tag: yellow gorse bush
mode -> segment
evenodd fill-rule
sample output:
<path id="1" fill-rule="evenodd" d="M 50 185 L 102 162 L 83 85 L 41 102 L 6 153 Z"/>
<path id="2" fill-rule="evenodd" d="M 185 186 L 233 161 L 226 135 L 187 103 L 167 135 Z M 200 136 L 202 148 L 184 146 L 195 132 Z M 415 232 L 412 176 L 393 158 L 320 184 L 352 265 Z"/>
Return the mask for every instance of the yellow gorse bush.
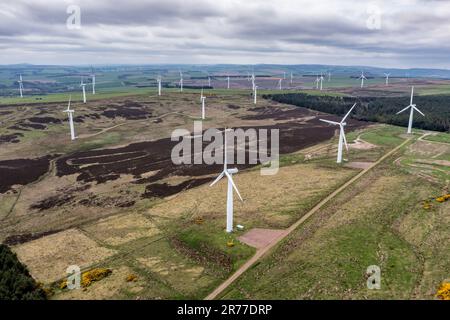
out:
<path id="1" fill-rule="evenodd" d="M 450 282 L 446 282 L 442 283 L 435 296 L 442 300 L 450 300 Z"/>
<path id="2" fill-rule="evenodd" d="M 436 201 L 442 203 L 450 199 L 450 194 L 447 194 L 436 198 Z"/>
<path id="3" fill-rule="evenodd" d="M 91 270 L 90 270 L 83 273 L 81 277 L 81 286 L 85 288 L 92 284 L 92 282 L 98 281 L 106 277 L 112 273 L 112 269 L 102 268 L 96 268 Z"/>

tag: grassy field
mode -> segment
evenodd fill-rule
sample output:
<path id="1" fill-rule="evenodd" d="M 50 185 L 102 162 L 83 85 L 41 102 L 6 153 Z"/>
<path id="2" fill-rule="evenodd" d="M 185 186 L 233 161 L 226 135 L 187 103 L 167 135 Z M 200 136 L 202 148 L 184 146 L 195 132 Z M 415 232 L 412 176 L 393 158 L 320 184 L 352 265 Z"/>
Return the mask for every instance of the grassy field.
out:
<path id="1" fill-rule="evenodd" d="M 269 255 L 245 274 L 222 295 L 222 299 L 269 299 L 273 297 L 280 299 L 433 299 L 436 291 L 441 282 L 447 279 L 450 265 L 449 252 L 444 249 L 450 245 L 448 234 L 449 221 L 446 217 L 450 211 L 449 203 L 439 203 L 433 200 L 443 193 L 444 182 L 433 182 L 421 177 L 420 170 L 415 172 L 405 171 L 403 166 L 394 161 L 398 155 L 389 159 L 383 164 L 341 194 L 293 233 Z M 381 269 L 381 290 L 368 290 L 366 284 L 366 268 L 371 265 L 378 265 Z M 386 131 L 373 130 L 362 135 L 366 139 L 377 143 L 394 144 L 393 137 L 386 136 Z M 401 151 L 410 157 L 419 157 L 410 146 Z M 424 207 L 424 201 L 431 203 L 429 207 Z M 395 128 L 387 131 L 396 132 Z"/>

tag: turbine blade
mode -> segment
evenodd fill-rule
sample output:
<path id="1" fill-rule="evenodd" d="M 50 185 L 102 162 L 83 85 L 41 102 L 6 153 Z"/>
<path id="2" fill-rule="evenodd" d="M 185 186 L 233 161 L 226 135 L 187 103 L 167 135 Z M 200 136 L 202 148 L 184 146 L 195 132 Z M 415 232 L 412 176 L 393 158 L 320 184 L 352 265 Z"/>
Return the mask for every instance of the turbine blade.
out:
<path id="1" fill-rule="evenodd" d="M 225 174 L 231 183 L 234 189 L 239 197 L 242 202 L 243 200 L 233 180 L 231 175 L 227 172 L 225 172 Z"/>
<path id="2" fill-rule="evenodd" d="M 410 105 L 413 105 L 413 98 L 414 90 L 414 86 L 412 86 L 411 95 Z"/>
<path id="3" fill-rule="evenodd" d="M 418 107 L 412 106 L 414 110 L 415 110 L 421 114 L 422 116 L 426 116 L 417 108 Z"/>
<path id="4" fill-rule="evenodd" d="M 357 103 L 355 103 L 344 117 L 341 122 L 342 123 L 343 123 L 355 107 L 356 107 Z"/>
<path id="5" fill-rule="evenodd" d="M 219 180 L 223 178 L 224 174 L 224 172 L 222 172 L 210 185 L 210 187 L 217 183 Z"/>
<path id="6" fill-rule="evenodd" d="M 411 107 L 411 105 L 408 106 L 400 111 L 395 114 L 399 114 L 405 111 Z"/>
<path id="7" fill-rule="evenodd" d="M 320 121 L 335 125 L 339 125 L 339 123 L 337 122 L 323 119 L 319 119 Z"/>

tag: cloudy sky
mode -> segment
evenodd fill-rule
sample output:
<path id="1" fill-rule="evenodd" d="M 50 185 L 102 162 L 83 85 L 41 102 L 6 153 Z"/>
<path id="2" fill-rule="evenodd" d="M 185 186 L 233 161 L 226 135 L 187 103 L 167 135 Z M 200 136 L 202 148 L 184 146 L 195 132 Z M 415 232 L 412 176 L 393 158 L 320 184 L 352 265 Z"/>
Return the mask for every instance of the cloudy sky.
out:
<path id="1" fill-rule="evenodd" d="M 312 63 L 346 65 L 362 65 L 392 67 L 429 67 L 450 68 L 450 0 L 391 0 L 387 1 L 327 0 L 130 0 L 122 1 L 98 0 L 2 0 L 0 4 L 0 64 L 27 63 L 41 64 L 180 63 L 210 64 L 219 63 L 253 64 L 262 63 L 289 64 L 307 64 Z M 76 11 L 74 5 L 80 8 L 80 28 L 76 28 Z"/>

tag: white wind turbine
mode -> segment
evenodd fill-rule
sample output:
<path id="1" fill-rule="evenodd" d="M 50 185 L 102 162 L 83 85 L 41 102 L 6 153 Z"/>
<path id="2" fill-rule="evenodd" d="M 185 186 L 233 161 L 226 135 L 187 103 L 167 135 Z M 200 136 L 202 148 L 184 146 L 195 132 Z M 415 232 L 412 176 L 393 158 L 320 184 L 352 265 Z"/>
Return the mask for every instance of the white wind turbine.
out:
<path id="1" fill-rule="evenodd" d="M 258 86 L 255 85 L 254 88 L 253 92 L 254 98 L 254 103 L 256 106 L 257 102 L 257 90 Z"/>
<path id="2" fill-rule="evenodd" d="M 202 115 L 202 120 L 205 120 L 205 103 L 206 97 L 204 96 L 201 97 L 202 107 L 201 111 Z"/>
<path id="3" fill-rule="evenodd" d="M 183 92 L 183 74 L 180 70 L 180 92 Z"/>
<path id="4" fill-rule="evenodd" d="M 68 115 L 69 123 L 70 128 L 71 140 L 75 140 L 76 139 L 74 127 L 73 116 L 74 110 L 72 109 L 70 109 L 71 103 L 71 97 L 70 95 L 68 106 L 66 110 L 62 112 L 69 114 Z"/>
<path id="5" fill-rule="evenodd" d="M 94 72 L 92 70 L 91 78 L 92 76 L 92 94 L 95 95 L 96 93 L 95 89 L 96 83 L 96 76 Z"/>
<path id="6" fill-rule="evenodd" d="M 161 96 L 162 86 L 162 79 L 160 75 L 159 74 L 157 78 L 158 88 L 158 96 Z"/>
<path id="7" fill-rule="evenodd" d="M 211 87 L 211 78 L 208 74 L 208 86 Z"/>
<path id="8" fill-rule="evenodd" d="M 405 111 L 409 108 L 410 108 L 410 114 L 408 128 L 407 133 L 410 134 L 412 133 L 413 115 L 415 110 L 421 114 L 422 116 L 426 116 L 416 107 L 416 104 L 413 104 L 413 97 L 414 91 L 414 87 L 413 85 L 411 92 L 410 105 L 398 112 L 397 114 L 399 114 Z"/>
<path id="9" fill-rule="evenodd" d="M 319 77 L 317 75 L 315 82 L 317 91 L 319 89 L 319 85 L 320 81 Z"/>
<path id="10" fill-rule="evenodd" d="M 252 89 L 255 90 L 255 75 L 253 72 L 251 77 L 252 85 Z"/>
<path id="11" fill-rule="evenodd" d="M 222 172 L 210 185 L 211 187 L 215 184 L 225 176 L 226 176 L 228 181 L 227 196 L 227 215 L 226 232 L 229 233 L 233 232 L 233 189 L 234 189 L 242 202 L 243 200 L 233 180 L 232 175 L 238 172 L 238 168 L 227 169 L 227 136 L 226 132 L 231 129 L 224 129 L 224 168 Z"/>
<path id="12" fill-rule="evenodd" d="M 356 102 L 340 122 L 330 121 L 331 120 L 320 119 L 320 121 L 328 123 L 334 125 L 338 125 L 340 128 L 339 140 L 338 144 L 338 148 L 337 163 L 341 163 L 342 162 L 343 148 L 344 143 L 347 150 L 348 152 L 348 147 L 345 135 L 344 127 L 345 127 L 347 123 L 345 121 L 351 112 L 354 108 L 355 108 L 356 104 Z"/>
<path id="13" fill-rule="evenodd" d="M 230 89 L 230 76 L 227 76 L 227 89 Z"/>
<path id="14" fill-rule="evenodd" d="M 80 87 L 82 88 L 83 96 L 83 103 L 86 103 L 87 99 L 86 101 L 86 84 L 84 82 L 83 77 L 81 80 Z"/>
<path id="15" fill-rule="evenodd" d="M 20 97 L 23 98 L 23 81 L 21 73 L 19 76 L 19 82 L 18 80 L 19 85 L 19 89 Z"/>
<path id="16" fill-rule="evenodd" d="M 323 82 L 324 78 L 322 74 L 321 75 L 319 79 L 320 79 L 320 89 L 322 92 L 323 88 Z"/>
<path id="17" fill-rule="evenodd" d="M 390 73 L 384 73 L 385 77 L 385 83 L 387 87 L 389 85 L 389 81 Z"/>
<path id="18" fill-rule="evenodd" d="M 279 90 L 282 90 L 282 80 L 284 80 L 280 78 L 278 82 Z"/>
<path id="19" fill-rule="evenodd" d="M 203 86 L 201 90 L 200 102 L 202 102 L 203 96 L 204 98 L 203 91 Z"/>
<path id="20" fill-rule="evenodd" d="M 363 70 L 361 74 L 361 76 L 357 79 L 361 79 L 361 88 L 365 87 L 364 86 L 364 80 L 368 79 L 365 77 Z"/>

